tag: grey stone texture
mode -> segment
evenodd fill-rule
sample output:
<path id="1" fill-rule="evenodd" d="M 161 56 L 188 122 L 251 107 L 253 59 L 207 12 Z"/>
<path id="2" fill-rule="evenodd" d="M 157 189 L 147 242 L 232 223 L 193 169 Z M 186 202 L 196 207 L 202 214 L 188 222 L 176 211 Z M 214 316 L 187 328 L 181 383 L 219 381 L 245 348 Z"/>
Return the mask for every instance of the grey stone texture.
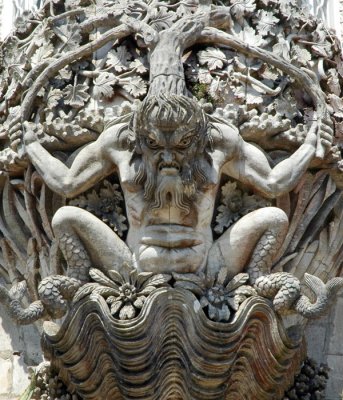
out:
<path id="1" fill-rule="evenodd" d="M 18 36 L 28 41 L 20 49 L 15 41 L 8 44 L 20 52 L 32 40 L 23 65 L 19 65 L 14 75 L 3 71 L 5 85 L 1 110 L 5 148 L 0 153 L 3 170 L 0 185 L 3 207 L 1 254 L 3 283 L 0 287 L 0 300 L 18 324 L 37 324 L 30 328 L 15 327 L 6 315 L 2 319 L 0 337 L 0 383 L 6 397 L 17 395 L 28 385 L 28 366 L 40 362 L 39 337 L 43 335 L 43 348 L 66 385 L 86 399 L 94 399 L 94 389 L 105 399 L 122 399 L 121 393 L 134 393 L 138 398 L 147 389 L 149 400 L 162 398 L 155 388 L 161 381 L 145 380 L 133 390 L 130 384 L 133 372 L 140 366 L 138 376 L 162 376 L 164 394 L 174 390 L 185 398 L 207 399 L 213 388 L 227 399 L 273 400 L 281 397 L 299 365 L 302 355 L 301 340 L 288 341 L 281 316 L 293 311 L 309 319 L 323 314 L 343 283 L 336 275 L 340 272 L 342 209 L 342 161 L 333 140 L 332 118 L 339 116 L 340 76 L 326 65 L 322 51 L 307 49 L 308 40 L 293 41 L 289 34 L 293 27 L 280 25 L 280 35 L 272 34 L 280 19 L 263 4 L 255 19 L 251 20 L 252 9 L 203 4 L 172 4 L 169 11 L 160 5 L 134 2 L 139 11 L 132 13 L 130 2 L 115 10 L 107 2 L 94 18 L 93 4 L 85 0 L 84 9 L 74 9 L 69 1 L 65 9 L 50 3 L 34 22 L 20 24 Z M 310 355 L 333 368 L 327 392 L 328 399 L 338 399 L 342 388 L 342 296 L 330 314 L 306 327 Z M 311 37 L 313 27 L 297 9 L 296 34 Z M 321 43 L 339 58 L 338 50 L 320 24 L 316 32 Z M 218 360 L 226 345 L 228 349 L 215 384 L 206 379 L 218 369 Z M 172 361 L 177 378 L 163 379 L 167 369 L 160 356 Z M 150 361 L 151 336 L 161 338 Z M 237 319 L 231 333 L 230 323 L 220 330 L 216 323 L 228 322 L 234 315 Z M 224 330 L 237 345 L 237 354 L 228 346 L 231 340 L 221 336 Z M 288 4 L 282 3 L 283 22 L 290 18 Z M 195 335 L 197 328 L 204 333 L 198 350 Z M 49 320 L 65 316 L 62 328 Z M 45 320 L 42 332 L 37 327 L 41 318 Z M 39 22 L 50 14 L 48 26 Z M 155 320 L 168 321 L 156 329 Z M 274 383 L 284 375 L 282 386 Z M 246 35 L 261 45 L 252 45 Z M 209 352 L 212 340 L 217 348 Z M 118 360 L 127 366 L 116 368 Z M 102 373 L 109 374 L 102 383 Z"/>

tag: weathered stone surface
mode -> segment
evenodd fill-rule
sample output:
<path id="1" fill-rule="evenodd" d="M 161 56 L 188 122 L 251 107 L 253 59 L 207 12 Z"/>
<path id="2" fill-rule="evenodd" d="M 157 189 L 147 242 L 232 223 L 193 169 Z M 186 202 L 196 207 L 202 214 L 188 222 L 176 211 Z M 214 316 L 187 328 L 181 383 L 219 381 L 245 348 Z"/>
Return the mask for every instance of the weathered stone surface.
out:
<path id="1" fill-rule="evenodd" d="M 0 136 L 4 147 L 0 154 L 0 248 L 1 272 L 0 299 L 12 317 L 22 325 L 67 316 L 61 330 L 46 321 L 45 344 L 50 349 L 52 366 L 57 368 L 65 384 L 87 398 L 119 397 L 136 398 L 144 395 L 175 398 L 282 398 L 283 382 L 290 382 L 300 360 L 289 353 L 282 316 L 295 312 L 306 318 L 315 318 L 324 313 L 343 284 L 341 273 L 343 210 L 341 83 L 343 66 L 339 42 L 303 10 L 288 1 L 260 0 L 222 5 L 218 2 L 110 2 L 83 0 L 56 0 L 45 3 L 40 13 L 18 21 L 15 35 L 5 43 L 6 69 L 1 63 Z M 301 322 L 292 328 L 293 334 L 301 332 Z M 207 358 L 215 365 L 207 371 Z M 85 351 L 84 360 L 77 351 Z"/>
<path id="2" fill-rule="evenodd" d="M 250 298 L 241 307 L 231 323 L 214 323 L 206 317 L 195 297 L 185 290 L 177 289 L 158 289 L 148 300 L 138 317 L 129 321 L 121 321 L 113 319 L 105 302 L 101 299 L 85 299 L 75 305 L 58 333 L 52 336 L 45 332 L 44 339 L 46 355 L 63 380 L 69 383 L 69 390 L 76 391 L 85 399 L 134 399 L 143 397 L 147 399 L 256 399 L 282 399 L 284 390 L 291 384 L 293 371 L 297 370 L 303 356 L 301 343 L 291 341 L 267 302 L 260 298 Z"/>
<path id="3" fill-rule="evenodd" d="M 331 370 L 330 374 L 330 378 L 328 382 L 328 386 L 326 392 L 326 396 L 327 400 L 337 400 L 341 398 L 343 390 L 343 378 L 342 373 L 343 357 L 334 355 L 327 355 L 327 361 L 328 365 Z"/>

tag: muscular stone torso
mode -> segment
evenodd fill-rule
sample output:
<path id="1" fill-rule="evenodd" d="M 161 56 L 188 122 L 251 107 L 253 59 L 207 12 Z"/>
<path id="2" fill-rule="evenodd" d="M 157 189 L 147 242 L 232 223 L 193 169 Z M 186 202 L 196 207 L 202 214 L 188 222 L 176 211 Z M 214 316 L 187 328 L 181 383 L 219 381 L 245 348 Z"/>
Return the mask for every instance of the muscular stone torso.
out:
<path id="1" fill-rule="evenodd" d="M 144 187 L 138 187 L 132 182 L 135 175 L 134 167 L 123 161 L 119 166 L 119 173 L 124 194 L 129 225 L 127 244 L 133 253 L 135 262 L 138 269 L 143 271 L 160 270 L 166 266 L 176 272 L 193 272 L 205 267 L 208 251 L 212 243 L 211 221 L 217 189 L 217 185 L 213 184 L 200 194 L 196 194 L 188 214 L 170 204 L 166 204 L 161 208 L 155 209 L 151 207 L 151 203 L 144 198 Z"/>
<path id="2" fill-rule="evenodd" d="M 110 157 L 117 166 L 122 189 L 124 193 L 129 228 L 127 243 L 134 256 L 134 261 L 138 270 L 159 272 L 168 266 L 168 270 L 172 270 L 176 272 L 193 272 L 198 271 L 205 267 L 209 250 L 213 242 L 211 227 L 211 223 L 220 177 L 220 169 L 224 162 L 225 154 L 222 150 L 222 144 L 214 142 L 216 148 L 220 148 L 220 152 L 215 150 L 211 153 L 212 163 L 207 165 L 207 174 L 209 178 L 209 182 L 191 198 L 189 211 L 185 212 L 170 202 L 166 201 L 158 208 L 153 208 L 153 199 L 148 200 L 144 196 L 144 185 L 135 184 L 135 177 L 141 161 L 137 159 L 132 163 L 132 153 L 124 148 L 127 141 L 125 134 L 120 139 L 121 144 L 116 143 L 113 147 L 113 151 L 109 150 Z M 169 169 L 167 173 L 170 179 L 177 179 L 180 171 Z M 157 178 L 164 173 L 157 168 L 156 172 Z M 115 150 L 117 146 L 121 148 L 119 157 Z"/>

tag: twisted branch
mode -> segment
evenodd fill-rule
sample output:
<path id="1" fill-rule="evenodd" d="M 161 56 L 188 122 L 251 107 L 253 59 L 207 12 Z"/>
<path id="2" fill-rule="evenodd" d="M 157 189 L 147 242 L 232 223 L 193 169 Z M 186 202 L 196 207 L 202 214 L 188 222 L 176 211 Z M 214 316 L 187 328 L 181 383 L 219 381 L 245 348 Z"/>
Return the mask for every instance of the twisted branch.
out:
<path id="1" fill-rule="evenodd" d="M 295 66 L 278 56 L 258 47 L 251 46 L 240 39 L 214 28 L 205 28 L 196 43 L 208 44 L 211 43 L 228 46 L 243 54 L 247 55 L 248 57 L 257 58 L 265 62 L 274 66 L 295 79 L 297 83 L 305 89 L 311 97 L 317 112 L 318 117 L 316 121 L 313 121 L 311 126 L 314 124 L 320 126 L 322 118 L 323 120 L 327 114 L 327 108 L 324 94 L 319 85 L 315 83 L 305 71 Z M 324 158 L 324 150 L 319 139 L 317 145 L 316 157 Z M 320 130 L 318 128 L 318 135 Z"/>

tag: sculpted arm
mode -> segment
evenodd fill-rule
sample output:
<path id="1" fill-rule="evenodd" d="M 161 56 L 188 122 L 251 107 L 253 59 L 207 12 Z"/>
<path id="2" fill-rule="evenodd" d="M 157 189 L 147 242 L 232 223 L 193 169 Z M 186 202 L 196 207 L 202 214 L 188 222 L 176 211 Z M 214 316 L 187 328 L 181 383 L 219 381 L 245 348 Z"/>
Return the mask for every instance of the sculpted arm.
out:
<path id="1" fill-rule="evenodd" d="M 53 156 L 39 143 L 32 132 L 26 131 L 24 135 L 24 141 L 27 155 L 47 185 L 54 191 L 66 197 L 72 197 L 90 188 L 98 181 L 112 172 L 116 167 L 113 160 L 108 157 L 108 150 L 115 146 L 114 133 L 110 131 L 104 131 L 95 142 L 91 143 L 81 150 L 74 160 L 70 168 Z"/>
<path id="2" fill-rule="evenodd" d="M 304 144 L 303 144 L 288 158 L 279 163 L 273 168 L 271 168 L 266 157 L 263 152 L 256 147 L 246 142 L 242 138 L 237 138 L 237 148 L 235 157 L 224 165 L 222 171 L 240 181 L 247 184 L 261 192 L 266 196 L 272 198 L 277 197 L 292 190 L 306 171 L 316 152 L 317 137 L 316 133 L 317 127 L 313 127 L 308 134 Z M 324 144 L 326 145 L 330 144 L 330 133 L 324 131 L 322 135 Z"/>

